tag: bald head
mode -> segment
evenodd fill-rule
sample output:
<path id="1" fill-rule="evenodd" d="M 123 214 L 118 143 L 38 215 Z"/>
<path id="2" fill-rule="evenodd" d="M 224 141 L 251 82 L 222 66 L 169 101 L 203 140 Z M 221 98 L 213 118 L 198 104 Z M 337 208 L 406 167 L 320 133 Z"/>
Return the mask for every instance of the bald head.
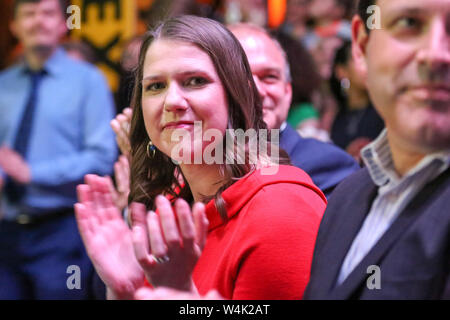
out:
<path id="1" fill-rule="evenodd" d="M 291 79 L 286 55 L 280 44 L 263 29 L 257 26 L 249 24 L 236 24 L 228 27 L 240 42 L 247 56 L 255 82 L 262 100 L 264 121 L 267 123 L 269 129 L 279 129 L 287 117 L 292 97 L 292 88 L 290 83 Z"/>
<path id="2" fill-rule="evenodd" d="M 288 59 L 286 54 L 280 43 L 265 29 L 259 26 L 253 24 L 247 23 L 235 23 L 237 24 L 228 25 L 227 27 L 236 37 L 240 41 L 241 45 L 249 41 L 251 42 L 257 39 L 263 39 L 270 40 L 277 49 L 284 60 L 284 69 L 283 71 L 286 81 L 290 82 L 292 81 Z"/>

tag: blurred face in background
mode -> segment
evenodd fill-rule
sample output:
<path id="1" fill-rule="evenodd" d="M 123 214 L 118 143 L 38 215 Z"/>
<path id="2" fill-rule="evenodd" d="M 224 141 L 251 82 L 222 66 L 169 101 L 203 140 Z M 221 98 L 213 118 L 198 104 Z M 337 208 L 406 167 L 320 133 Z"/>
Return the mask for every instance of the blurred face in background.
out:
<path id="1" fill-rule="evenodd" d="M 133 39 L 128 43 L 126 45 L 123 51 L 121 59 L 121 65 L 124 70 L 130 72 L 134 70 L 137 66 L 139 61 L 139 57 L 140 49 L 142 44 L 142 40 L 140 37 Z"/>
<path id="2" fill-rule="evenodd" d="M 343 44 L 343 40 L 338 37 L 331 36 L 324 38 L 320 38 L 316 46 L 310 49 L 310 51 L 319 70 L 318 70 L 323 79 L 329 79 L 331 75 L 332 71 L 332 66 L 334 57 L 337 49 Z"/>
<path id="3" fill-rule="evenodd" d="M 49 49 L 56 48 L 58 45 L 60 40 L 67 30 L 64 16 L 58 0 L 42 0 L 36 3 L 23 3 L 18 6 L 13 22 L 11 24 L 11 29 L 14 35 L 17 37 L 24 47 L 25 51 L 37 49 Z"/>
<path id="4" fill-rule="evenodd" d="M 292 88 L 290 82 L 286 79 L 287 73 L 287 68 L 286 61 L 280 47 L 270 38 L 261 32 L 245 29 L 246 28 L 236 30 L 230 29 L 240 42 L 247 56 L 257 88 L 262 100 L 263 110 L 263 117 L 269 129 L 279 129 L 282 124 L 286 119 L 290 106 L 292 95 Z"/>
<path id="5" fill-rule="evenodd" d="M 339 19 L 343 18 L 344 14 L 343 8 L 339 5 L 338 0 L 311 0 L 309 4 L 308 11 L 310 16 L 314 19 L 319 21 L 324 20 L 332 20 Z"/>
<path id="6" fill-rule="evenodd" d="M 286 21 L 294 25 L 298 24 L 298 23 L 302 24 L 306 23 L 306 21 L 308 18 L 308 8 L 309 2 L 312 0 L 288 0 L 287 2 Z"/>
<path id="7" fill-rule="evenodd" d="M 355 40 L 353 50 L 356 66 L 366 81 L 372 101 L 385 122 L 391 142 L 415 152 L 425 154 L 438 150 L 450 148 L 450 0 L 378 0 L 377 4 L 381 10 L 381 29 L 371 30 L 368 37 L 364 29 L 364 22 L 355 18 L 353 24 L 354 36 Z"/>

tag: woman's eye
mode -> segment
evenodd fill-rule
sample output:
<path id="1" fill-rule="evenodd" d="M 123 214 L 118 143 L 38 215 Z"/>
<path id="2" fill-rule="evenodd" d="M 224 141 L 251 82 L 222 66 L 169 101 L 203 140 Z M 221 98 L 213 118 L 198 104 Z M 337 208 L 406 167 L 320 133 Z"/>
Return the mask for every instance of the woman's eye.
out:
<path id="1" fill-rule="evenodd" d="M 189 79 L 188 79 L 186 83 L 186 86 L 192 87 L 196 87 L 201 86 L 207 83 L 208 82 L 205 78 L 199 77 L 193 77 Z"/>
<path id="2" fill-rule="evenodd" d="M 151 84 L 150 84 L 146 86 L 146 91 L 158 91 L 164 89 L 165 87 L 164 83 L 160 82 L 156 82 Z"/>

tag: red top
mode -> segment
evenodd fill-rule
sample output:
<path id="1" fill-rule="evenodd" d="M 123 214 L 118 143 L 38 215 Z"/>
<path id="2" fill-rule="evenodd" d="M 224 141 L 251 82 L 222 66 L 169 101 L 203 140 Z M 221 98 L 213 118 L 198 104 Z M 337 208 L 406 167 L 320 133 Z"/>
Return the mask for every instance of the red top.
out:
<path id="1" fill-rule="evenodd" d="M 222 196 L 227 204 L 228 223 L 223 222 L 213 202 L 209 202 L 206 207 L 206 213 L 210 223 L 206 246 L 194 270 L 193 279 L 201 295 L 212 289 L 218 290 L 225 299 L 301 299 L 309 279 L 314 245 L 320 222 L 326 207 L 326 198 L 304 171 L 292 166 L 280 166 L 277 175 L 262 175 L 260 169 L 235 183 L 223 192 Z"/>

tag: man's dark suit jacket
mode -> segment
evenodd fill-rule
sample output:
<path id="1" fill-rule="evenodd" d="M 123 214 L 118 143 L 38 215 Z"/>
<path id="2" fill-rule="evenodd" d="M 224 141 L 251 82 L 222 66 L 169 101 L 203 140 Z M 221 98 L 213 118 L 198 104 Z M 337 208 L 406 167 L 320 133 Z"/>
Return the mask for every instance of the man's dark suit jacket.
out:
<path id="1" fill-rule="evenodd" d="M 324 193 L 328 197 L 334 189 L 336 185 L 351 174 L 360 169 L 359 165 L 356 162 L 351 156 L 337 146 L 319 141 L 315 139 L 307 138 L 303 138 L 290 126 L 288 125 L 280 134 L 280 147 L 286 151 L 291 159 L 293 165 L 302 169 L 311 177 L 313 181 Z"/>
<path id="2" fill-rule="evenodd" d="M 377 194 L 378 187 L 372 182 L 367 169 L 362 169 L 347 179 L 337 187 L 330 199 L 320 227 L 314 253 L 310 281 L 305 293 L 305 299 L 450 299 L 450 169 L 425 186 L 404 210 L 361 262 L 341 285 L 335 286 L 342 263 L 367 214 Z M 375 273 L 366 271 L 372 264 L 380 267 L 381 289 L 368 289 L 367 280 Z"/>

